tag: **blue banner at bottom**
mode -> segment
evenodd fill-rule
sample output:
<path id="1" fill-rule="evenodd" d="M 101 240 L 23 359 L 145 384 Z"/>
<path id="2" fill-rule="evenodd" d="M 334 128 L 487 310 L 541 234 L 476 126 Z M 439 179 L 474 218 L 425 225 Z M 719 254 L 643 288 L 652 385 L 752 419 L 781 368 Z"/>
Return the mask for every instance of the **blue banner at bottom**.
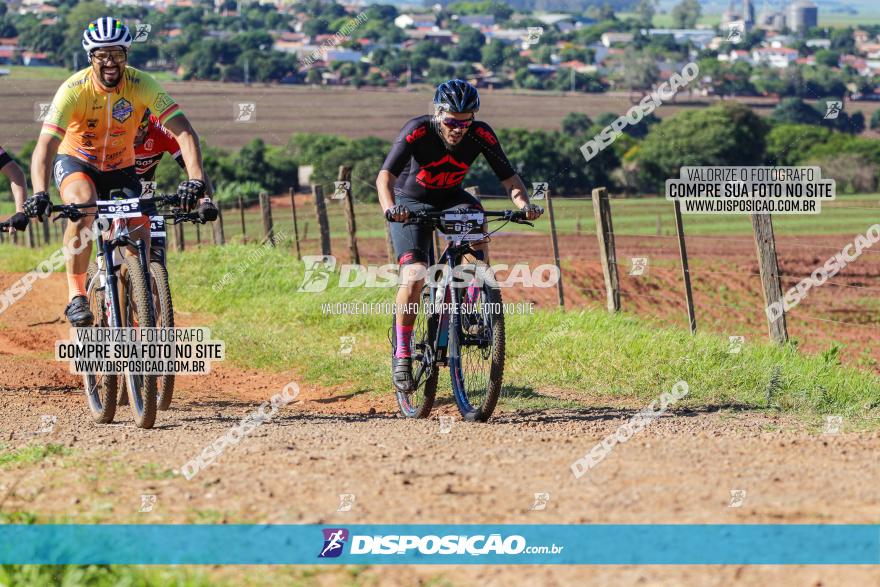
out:
<path id="1" fill-rule="evenodd" d="M 880 525 L 407 525 L 324 525 L 0 525 L 0 563 L 6 564 L 688 564 L 880 564 Z"/>

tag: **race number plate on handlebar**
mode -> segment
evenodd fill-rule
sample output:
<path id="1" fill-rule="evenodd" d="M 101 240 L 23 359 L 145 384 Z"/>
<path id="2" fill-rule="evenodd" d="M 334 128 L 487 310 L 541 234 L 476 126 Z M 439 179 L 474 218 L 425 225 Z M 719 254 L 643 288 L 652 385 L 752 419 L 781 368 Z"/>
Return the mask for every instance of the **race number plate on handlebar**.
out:
<path id="1" fill-rule="evenodd" d="M 132 198 L 128 199 L 100 200 L 96 202 L 99 217 L 111 219 L 138 218 L 142 215 L 139 198 Z"/>
<path id="2" fill-rule="evenodd" d="M 156 216 L 150 216 L 150 237 L 166 237 L 166 227 L 165 218 L 160 215 Z"/>
<path id="3" fill-rule="evenodd" d="M 466 241 L 478 241 L 484 239 L 483 225 L 485 221 L 485 216 L 482 211 L 470 210 L 464 211 L 452 211 L 444 212 L 441 218 L 441 229 L 447 240 L 463 242 Z"/>

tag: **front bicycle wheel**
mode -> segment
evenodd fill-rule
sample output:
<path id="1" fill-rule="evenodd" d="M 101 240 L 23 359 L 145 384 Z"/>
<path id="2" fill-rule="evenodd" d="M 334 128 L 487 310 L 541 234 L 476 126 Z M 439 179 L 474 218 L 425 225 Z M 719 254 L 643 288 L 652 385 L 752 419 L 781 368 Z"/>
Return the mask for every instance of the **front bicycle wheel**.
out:
<path id="1" fill-rule="evenodd" d="M 429 286 L 425 285 L 421 294 L 418 314 L 414 325 L 411 343 L 411 350 L 414 390 L 410 393 L 395 391 L 401 413 L 408 418 L 427 418 L 431 411 L 436 395 L 438 376 L 438 369 L 435 363 L 433 342 L 435 338 L 437 325 L 437 315 L 428 314 L 431 293 Z M 396 315 L 393 315 L 390 335 L 392 358 L 397 345 L 396 328 Z"/>
<path id="2" fill-rule="evenodd" d="M 154 307 L 154 314 L 157 328 L 174 328 L 174 317 L 172 301 L 167 271 L 162 263 L 153 260 L 150 264 L 150 277 Z M 157 381 L 158 399 L 158 410 L 168 410 L 172 400 L 175 381 L 175 374 L 158 375 Z"/>
<path id="3" fill-rule="evenodd" d="M 124 261 L 125 270 L 122 276 L 123 291 L 122 300 L 123 327 L 146 328 L 154 327 L 148 294 L 148 281 L 139 258 L 132 255 L 126 255 Z M 146 375 L 127 372 L 123 376 L 129 402 L 137 426 L 141 428 L 152 428 L 155 422 L 157 407 L 157 379 L 155 375 Z"/>
<path id="4" fill-rule="evenodd" d="M 488 284 L 478 287 L 457 289 L 455 294 L 458 301 L 458 312 L 453 314 L 450 326 L 449 363 L 454 397 L 464 420 L 484 422 L 490 418 L 496 406 L 502 387 L 505 353 L 505 334 L 501 290 Z"/>
<path id="5" fill-rule="evenodd" d="M 102 423 L 111 423 L 115 416 L 117 404 L 118 383 L 119 379 L 117 375 L 107 374 L 84 374 L 84 387 L 91 414 L 95 422 Z M 105 294 L 105 286 L 100 283 L 100 272 L 96 262 L 90 262 L 87 273 L 87 296 L 90 309 L 94 317 L 93 327 L 109 328 L 110 326 Z"/>

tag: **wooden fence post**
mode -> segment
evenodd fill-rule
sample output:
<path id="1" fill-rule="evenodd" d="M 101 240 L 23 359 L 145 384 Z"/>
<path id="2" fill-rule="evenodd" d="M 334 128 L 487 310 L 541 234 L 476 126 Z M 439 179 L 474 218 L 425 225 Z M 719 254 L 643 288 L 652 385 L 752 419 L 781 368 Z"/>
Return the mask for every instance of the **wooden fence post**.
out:
<path id="1" fill-rule="evenodd" d="M 12 237 L 11 238 L 11 242 L 12 244 L 17 246 L 20 244 L 19 239 L 19 232 L 21 231 L 15 231 L 11 233 Z"/>
<path id="2" fill-rule="evenodd" d="M 43 244 L 47 245 L 50 244 L 51 240 L 50 225 L 50 221 L 48 215 L 43 218 L 42 226 L 43 232 Z"/>
<path id="3" fill-rule="evenodd" d="M 260 192 L 259 198 L 265 241 L 274 247 L 274 230 L 271 212 L 271 205 L 268 193 L 264 192 Z"/>
<path id="4" fill-rule="evenodd" d="M 26 236 L 26 240 L 27 246 L 31 248 L 35 248 L 37 243 L 36 242 L 36 238 L 34 232 L 34 223 L 30 222 L 27 227 Z"/>
<path id="5" fill-rule="evenodd" d="M 317 221 L 320 229 L 321 247 L 322 255 L 331 256 L 331 247 L 329 223 L 327 215 L 326 202 L 324 198 L 323 189 L 321 185 L 313 185 L 313 193 L 315 202 Z"/>
<path id="6" fill-rule="evenodd" d="M 225 245 L 225 236 L 224 231 L 222 209 L 218 204 L 217 208 L 218 212 L 218 217 L 213 223 L 212 229 L 214 242 L 215 245 Z"/>
<path id="7" fill-rule="evenodd" d="M 339 166 L 338 181 L 349 183 L 349 188 L 345 190 L 344 212 L 346 219 L 348 232 L 350 256 L 351 262 L 355 264 L 360 264 L 360 260 L 356 234 L 356 225 L 353 196 L 350 184 L 351 180 L 351 172 L 352 170 L 350 166 Z"/>
<path id="8" fill-rule="evenodd" d="M 558 303 L 560 307 L 565 308 L 563 282 L 561 268 L 558 242 L 555 219 L 550 191 L 548 188 L 545 195 L 550 223 L 551 237 L 551 241 L 554 257 L 555 264 L 559 274 L 559 278 L 557 283 Z"/>
<path id="9" fill-rule="evenodd" d="M 689 327 L 692 334 L 696 333 L 696 322 L 691 281 L 682 217 L 679 200 L 674 200 L 674 206 L 675 220 L 683 275 L 685 286 L 686 303 L 687 307 L 689 322 Z"/>
<path id="10" fill-rule="evenodd" d="M 592 190 L 592 202 L 599 248 L 600 259 L 602 266 L 606 290 L 606 306 L 609 312 L 619 312 L 621 307 L 620 298 L 620 288 L 611 211 L 606 188 L 600 187 Z"/>
<path id="11" fill-rule="evenodd" d="M 196 244 L 199 245 L 201 244 L 201 235 L 200 224 L 195 224 L 196 238 Z"/>
<path id="12" fill-rule="evenodd" d="M 785 312 L 782 302 L 783 296 L 780 281 L 772 219 L 770 214 L 752 214 L 751 218 L 759 263 L 760 275 L 762 283 L 770 337 L 773 341 L 781 344 L 788 341 L 788 337 Z M 772 309 L 776 310 L 776 319 L 771 318 Z"/>
<path id="13" fill-rule="evenodd" d="M 185 249 L 185 238 L 184 227 L 183 223 L 179 223 L 174 225 L 175 243 L 175 249 L 179 252 L 183 252 Z"/>
<path id="14" fill-rule="evenodd" d="M 243 199 L 240 195 L 238 198 L 238 203 L 240 215 L 240 220 L 242 232 L 242 242 L 246 242 L 246 232 L 245 215 Z"/>
<path id="15" fill-rule="evenodd" d="M 297 259 L 301 261 L 300 238 L 299 240 L 298 225 L 296 206 L 294 188 L 289 186 L 289 194 L 291 203 L 294 237 Z"/>

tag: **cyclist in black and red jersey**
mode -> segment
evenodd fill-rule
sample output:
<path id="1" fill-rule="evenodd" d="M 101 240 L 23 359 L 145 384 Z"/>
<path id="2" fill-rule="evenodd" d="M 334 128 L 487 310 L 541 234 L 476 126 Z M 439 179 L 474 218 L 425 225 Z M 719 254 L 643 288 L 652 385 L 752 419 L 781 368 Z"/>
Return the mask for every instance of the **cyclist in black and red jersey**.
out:
<path id="1" fill-rule="evenodd" d="M 179 144 L 172 134 L 160 124 L 158 118 L 147 108 L 135 134 L 135 166 L 138 177 L 143 181 L 153 181 L 157 167 L 164 153 L 169 153 L 182 169 L 186 169 L 185 164 Z"/>
<path id="2" fill-rule="evenodd" d="M 414 118 L 405 124 L 385 161 L 376 181 L 380 203 L 387 219 L 397 221 L 391 224 L 391 233 L 396 255 L 401 266 L 401 284 L 396 300 L 398 307 L 407 308 L 418 301 L 424 279 L 419 279 L 428 263 L 428 251 L 432 245 L 432 229 L 419 225 L 401 224 L 413 211 L 440 211 L 456 208 L 482 208 L 478 199 L 464 190 L 461 185 L 470 167 L 479 155 L 483 155 L 516 206 L 525 211 L 528 219 L 535 219 L 544 212 L 540 207 L 529 203 L 525 185 L 507 159 L 496 135 L 487 123 L 475 120 L 475 115 L 481 105 L 476 87 L 462 80 L 452 80 L 437 86 L 433 102 L 433 114 Z M 394 387 L 403 392 L 412 392 L 410 344 L 416 315 L 402 310 L 396 317 L 396 347 L 392 366 Z M 485 257 L 486 243 L 475 245 L 479 257 Z"/>
<path id="3" fill-rule="evenodd" d="M 22 230 L 26 229 L 29 223 L 29 219 L 23 212 L 23 208 L 27 192 L 26 179 L 22 169 L 2 147 L 0 147 L 0 173 L 6 176 L 9 181 L 17 212 L 8 219 L 10 227 L 15 230 Z"/>

